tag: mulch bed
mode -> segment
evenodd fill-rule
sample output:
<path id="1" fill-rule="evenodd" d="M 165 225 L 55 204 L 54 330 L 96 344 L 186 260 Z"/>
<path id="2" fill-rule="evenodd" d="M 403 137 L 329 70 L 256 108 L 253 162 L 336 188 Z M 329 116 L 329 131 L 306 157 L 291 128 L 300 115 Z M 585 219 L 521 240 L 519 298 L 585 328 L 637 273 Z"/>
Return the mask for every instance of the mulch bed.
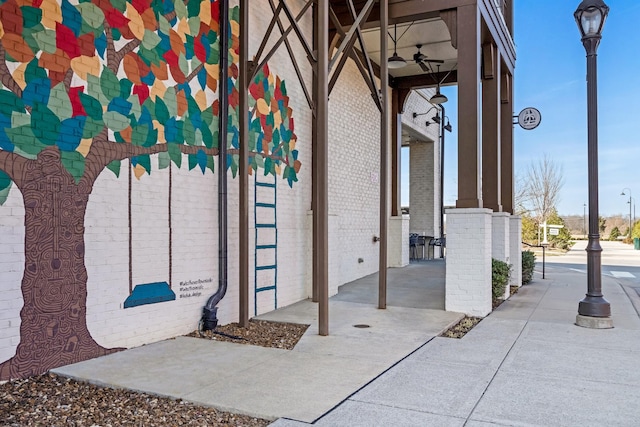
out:
<path id="1" fill-rule="evenodd" d="M 262 427 L 269 425 L 271 421 L 219 411 L 210 407 L 199 406 L 183 401 L 120 389 L 106 388 L 57 376 L 52 374 L 45 374 L 27 379 L 10 381 L 0 385 L 0 425 L 8 427 L 41 426 L 128 426 L 162 427 L 167 426 L 230 426 Z"/>
<path id="2" fill-rule="evenodd" d="M 439 335 L 440 337 L 455 338 L 460 339 L 476 325 L 483 319 L 479 317 L 466 316 L 457 323 L 446 330 Z"/>
<path id="3" fill-rule="evenodd" d="M 225 325 L 219 326 L 213 331 L 205 331 L 201 333 L 198 331 L 191 332 L 188 336 L 235 343 L 255 345 L 264 347 L 284 349 L 289 350 L 293 349 L 307 329 L 310 325 L 250 319 L 248 328 L 243 328 L 237 323 L 232 323 Z"/>

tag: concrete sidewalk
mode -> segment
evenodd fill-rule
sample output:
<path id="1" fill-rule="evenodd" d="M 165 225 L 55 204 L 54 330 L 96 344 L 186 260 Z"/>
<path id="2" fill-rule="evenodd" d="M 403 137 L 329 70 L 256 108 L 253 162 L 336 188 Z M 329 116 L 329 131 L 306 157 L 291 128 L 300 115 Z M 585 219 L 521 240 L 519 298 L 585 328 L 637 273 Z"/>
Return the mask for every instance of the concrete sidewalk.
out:
<path id="1" fill-rule="evenodd" d="M 294 350 L 289 351 L 181 337 L 56 369 L 56 373 L 97 383 L 176 397 L 228 410 L 276 420 L 272 425 L 281 427 L 310 425 L 327 426 L 493 426 L 497 425 L 582 426 L 631 426 L 640 425 L 640 319 L 634 305 L 640 308 L 640 299 L 633 283 L 607 276 L 603 277 L 603 291 L 612 308 L 614 329 L 594 330 L 574 326 L 578 304 L 586 292 L 584 243 L 580 243 L 565 258 L 566 266 L 557 262 L 564 257 L 554 257 L 554 266 L 547 265 L 545 281 L 538 270 L 532 283 L 525 286 L 460 340 L 436 337 L 440 332 L 462 315 L 415 306 L 420 284 L 437 287 L 437 280 L 426 281 L 420 277 L 440 277 L 443 263 L 428 263 L 394 271 L 390 286 L 406 286 L 393 294 L 400 305 L 377 311 L 374 305 L 358 303 L 358 292 L 371 293 L 372 277 L 367 278 L 330 300 L 330 337 L 317 336 L 317 306 L 307 300 L 263 317 L 275 320 L 308 323 L 312 325 Z M 629 251 L 629 247 L 616 242 L 604 242 L 603 264 L 640 266 L 640 251 Z M 369 324 L 368 329 L 353 328 L 356 323 Z M 441 290 L 429 290 L 436 296 Z"/>
<path id="2" fill-rule="evenodd" d="M 625 292 L 622 284 L 612 278 L 603 277 L 603 293 L 612 306 L 614 329 L 596 330 L 581 328 L 574 325 L 578 304 L 586 291 L 586 275 L 574 269 L 547 266 L 545 281 L 537 271 L 534 282 L 524 287 L 461 339 L 435 338 L 317 421 L 318 426 L 363 426 L 383 425 L 406 426 L 525 426 L 636 426 L 640 424 L 640 319 L 631 301 L 639 299 L 637 292 Z M 620 256 L 630 265 L 640 266 L 640 253 L 630 253 L 627 246 L 613 242 L 606 245 L 607 262 L 619 263 Z M 570 262 L 581 262 L 585 246 L 580 244 L 567 255 Z M 305 424 L 281 419 L 271 425 L 278 427 L 300 426 Z"/>
<path id="3" fill-rule="evenodd" d="M 184 337 L 179 337 L 55 369 L 54 373 L 102 385 L 129 389 L 182 399 L 228 411 L 274 420 L 282 416 L 308 422 L 316 420 L 410 353 L 463 317 L 461 313 L 446 312 L 436 308 L 444 305 L 444 263 L 429 261 L 410 265 L 402 269 L 391 269 L 389 273 L 389 304 L 387 310 L 380 310 L 371 302 L 376 300 L 378 282 L 375 274 L 343 286 L 338 296 L 330 298 L 329 337 L 318 336 L 317 303 L 303 301 L 259 317 L 263 319 L 312 325 L 292 351 Z M 355 328 L 355 324 L 365 324 L 368 328 Z"/>

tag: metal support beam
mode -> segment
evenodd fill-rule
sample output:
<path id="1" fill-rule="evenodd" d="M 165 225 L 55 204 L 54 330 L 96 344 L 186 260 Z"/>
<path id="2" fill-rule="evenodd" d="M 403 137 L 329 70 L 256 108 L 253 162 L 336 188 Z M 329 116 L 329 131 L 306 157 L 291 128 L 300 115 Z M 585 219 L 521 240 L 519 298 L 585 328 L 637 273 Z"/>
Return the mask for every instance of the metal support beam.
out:
<path id="1" fill-rule="evenodd" d="M 295 70 L 302 89 L 310 109 L 313 109 L 313 103 L 312 96 L 309 92 L 306 85 L 300 68 L 295 57 L 292 47 L 288 39 L 285 35 L 285 30 L 283 25 L 279 18 L 277 20 L 278 27 L 282 37 L 285 37 L 284 42 Z M 275 18 L 278 11 L 279 5 L 276 7 L 274 0 L 269 0 Z"/>
<path id="2" fill-rule="evenodd" d="M 368 16 L 371 8 L 375 0 L 369 0 L 365 6 L 359 16 L 358 16 L 335 53 L 329 64 L 328 70 L 331 71 L 333 68 L 338 58 L 341 54 L 346 53 L 345 49 L 351 41 L 354 35 L 359 29 L 359 24 L 364 20 L 366 23 L 366 16 Z"/>
<path id="3" fill-rule="evenodd" d="M 402 216 L 401 205 L 401 157 L 402 135 L 402 117 L 399 104 L 400 98 L 399 90 L 395 89 L 392 91 L 391 108 L 391 217 Z"/>
<path id="4" fill-rule="evenodd" d="M 284 31 L 280 38 L 276 41 L 267 54 L 263 58 L 262 55 L 263 50 L 266 45 L 266 40 L 269 39 L 275 20 L 269 27 L 269 32 L 264 36 L 262 44 L 255 56 L 251 74 L 249 76 L 249 81 L 253 79 L 259 70 L 263 68 L 268 61 L 278 49 L 282 43 L 286 40 L 289 33 L 295 29 L 297 34 L 301 34 L 296 22 L 300 21 L 309 8 L 313 3 L 311 0 L 304 5 L 299 13 L 292 21 L 292 25 Z M 314 60 L 312 51 L 307 54 L 311 62 Z M 299 41 L 306 46 L 306 42 L 304 38 Z M 256 62 L 259 66 L 254 66 Z"/>
<path id="5" fill-rule="evenodd" d="M 458 91 L 458 121 L 465 124 L 458 129 L 458 199 L 455 207 L 462 208 L 479 208 L 483 207 L 480 177 L 481 171 L 480 141 L 479 120 L 481 61 L 480 48 L 481 32 L 481 17 L 477 5 L 469 5 L 458 8 L 457 18 L 458 40 L 458 78 L 459 82 Z"/>
<path id="6" fill-rule="evenodd" d="M 514 160 L 513 139 L 513 126 L 512 122 L 513 112 L 513 103 L 512 76 L 507 72 L 502 75 L 501 84 L 501 140 L 500 144 L 501 156 L 501 199 L 503 211 L 515 214 L 514 209 L 514 171 L 513 164 Z"/>
<path id="7" fill-rule="evenodd" d="M 438 82 L 443 86 L 458 84 L 458 74 L 457 69 L 445 72 L 425 74 L 403 77 L 391 78 L 391 85 L 393 88 L 404 89 L 412 89 L 431 88 L 436 87 Z"/>
<path id="8" fill-rule="evenodd" d="M 380 64 L 381 80 L 380 84 L 381 90 L 380 96 L 381 100 L 380 141 L 380 222 L 379 283 L 378 308 L 385 309 L 387 302 L 387 267 L 388 225 L 389 218 L 388 207 L 388 138 L 389 126 L 388 103 L 388 92 L 389 86 L 387 52 L 388 50 L 388 39 L 387 35 L 388 21 L 388 0 L 380 0 L 380 18 L 381 22 L 380 35 L 380 39 L 381 59 Z"/>
<path id="9" fill-rule="evenodd" d="M 329 84 L 329 93 L 330 95 L 348 58 L 352 58 L 359 70 L 364 80 L 367 84 L 370 90 L 377 107 L 381 110 L 379 95 L 379 91 L 376 85 L 375 72 L 371 59 L 368 55 L 360 29 L 352 26 L 351 30 L 355 30 L 355 36 L 352 35 L 350 39 L 344 48 L 344 51 L 336 67 L 329 70 L 333 72 Z M 373 10 L 372 3 L 369 7 L 362 10 L 360 16 L 357 16 L 351 0 L 349 0 L 349 7 L 354 21 L 360 20 L 365 21 Z M 332 10 L 330 8 L 330 16 L 336 28 L 337 33 L 343 40 L 342 44 L 346 41 L 352 32 L 346 33 Z M 359 41 L 360 47 L 360 51 L 354 50 L 355 41 Z M 334 60 L 339 56 L 336 53 Z"/>
<path id="10" fill-rule="evenodd" d="M 248 0 L 240 0 L 240 27 L 239 92 L 239 129 L 240 133 L 239 144 L 239 324 L 243 327 L 248 327 L 249 319 L 249 238 L 248 193 L 248 145 L 249 137 L 248 114 L 249 107 L 248 98 L 248 81 L 247 76 L 248 70 L 249 28 L 249 9 Z M 220 96 L 227 96 L 227 94 L 220 94 Z M 219 173 L 226 173 L 226 171 L 219 171 Z"/>
<path id="11" fill-rule="evenodd" d="M 329 60 L 328 20 L 329 0 L 318 0 L 314 26 L 314 35 L 317 45 L 315 72 L 317 81 L 316 92 L 316 146 L 314 147 L 312 195 L 315 201 L 313 215 L 313 256 L 317 261 L 313 279 L 318 296 L 318 310 L 319 334 L 325 336 L 329 334 L 328 246 L 328 82 Z"/>
<path id="12" fill-rule="evenodd" d="M 312 300 L 315 304 L 319 302 L 319 284 L 317 279 L 319 272 L 322 268 L 322 263 L 320 259 L 315 256 L 317 235 L 316 237 L 317 195 L 318 195 L 316 185 L 318 178 L 316 163 L 318 146 L 318 134 L 317 130 L 318 124 L 317 110 L 316 107 L 318 103 L 318 90 L 317 61 L 312 64 L 313 69 L 312 76 L 312 133 L 311 137 L 312 149 L 312 160 L 311 164 L 312 174 L 312 194 L 311 207 L 313 224 L 312 229 L 313 252 L 312 255 Z M 312 18 L 314 27 L 312 39 L 312 45 L 317 59 L 318 45 L 318 35 L 315 26 L 317 22 L 318 5 L 314 4 L 312 10 Z"/>
<path id="13" fill-rule="evenodd" d="M 483 69 L 484 79 L 482 84 L 482 198 L 484 207 L 489 208 L 496 212 L 502 212 L 501 199 L 501 180 L 500 120 L 501 116 L 500 89 L 500 79 L 501 75 L 499 67 L 500 56 L 494 44 L 488 43 L 483 45 Z"/>

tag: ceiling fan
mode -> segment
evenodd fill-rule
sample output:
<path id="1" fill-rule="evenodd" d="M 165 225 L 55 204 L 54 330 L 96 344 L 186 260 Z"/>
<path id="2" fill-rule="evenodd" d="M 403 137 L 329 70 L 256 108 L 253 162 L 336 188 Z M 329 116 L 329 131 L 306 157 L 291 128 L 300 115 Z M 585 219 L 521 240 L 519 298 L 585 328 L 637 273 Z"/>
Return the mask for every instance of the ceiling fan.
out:
<path id="1" fill-rule="evenodd" d="M 431 59 L 427 58 L 427 56 L 420 52 L 422 44 L 416 44 L 416 48 L 419 50 L 413 55 L 413 60 L 419 65 L 424 72 L 430 72 L 432 71 L 427 64 L 430 63 L 443 64 L 444 62 L 443 60 L 435 59 Z"/>

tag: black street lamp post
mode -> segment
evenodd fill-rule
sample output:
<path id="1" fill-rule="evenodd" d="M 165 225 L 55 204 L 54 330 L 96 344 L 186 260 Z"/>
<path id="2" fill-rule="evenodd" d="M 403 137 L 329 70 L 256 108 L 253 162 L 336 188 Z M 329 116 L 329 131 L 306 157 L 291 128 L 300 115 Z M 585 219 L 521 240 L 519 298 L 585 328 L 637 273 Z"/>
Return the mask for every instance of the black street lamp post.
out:
<path id="1" fill-rule="evenodd" d="M 621 192 L 621 196 L 626 196 L 625 190 L 629 190 L 629 202 L 628 200 L 629 208 L 629 226 L 628 237 L 630 237 L 632 233 L 632 226 L 633 228 L 632 219 L 632 198 L 631 191 L 630 189 L 625 187 Z"/>
<path id="2" fill-rule="evenodd" d="M 585 298 L 579 302 L 578 313 L 576 320 L 576 325 L 593 328 L 612 328 L 610 303 L 605 300 L 602 293 L 601 256 L 602 249 L 599 241 L 598 212 L 598 156 L 597 147 L 598 143 L 597 110 L 597 49 L 601 39 L 602 30 L 609 11 L 608 6 L 601 0 L 583 0 L 575 11 L 574 16 L 581 34 L 581 39 L 586 51 L 587 63 L 588 145 L 588 180 L 589 202 L 589 232 L 587 250 L 587 282 L 588 288 Z"/>
<path id="3" fill-rule="evenodd" d="M 441 126 L 440 133 L 440 246 L 441 244 L 440 258 L 444 258 L 445 237 L 444 222 L 444 172 L 445 150 L 445 131 L 452 132 L 452 128 L 447 116 L 446 115 L 444 106 L 441 102 L 440 106 L 442 113 L 442 118 L 438 120 L 436 115 L 433 120 Z M 445 118 L 447 118 L 447 123 L 445 126 Z"/>

